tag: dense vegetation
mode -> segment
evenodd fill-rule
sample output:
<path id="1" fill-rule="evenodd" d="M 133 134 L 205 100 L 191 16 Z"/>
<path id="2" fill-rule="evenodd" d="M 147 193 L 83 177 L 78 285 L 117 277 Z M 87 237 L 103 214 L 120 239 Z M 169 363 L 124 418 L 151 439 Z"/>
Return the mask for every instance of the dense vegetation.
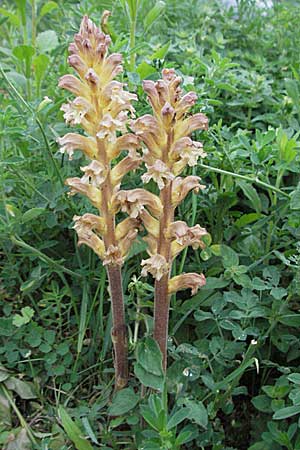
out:
<path id="1" fill-rule="evenodd" d="M 300 4 L 296 1 L 276 2 L 269 8 L 252 0 L 241 0 L 229 8 L 216 1 L 195 0 L 142 1 L 139 7 L 134 40 L 134 25 L 126 13 L 126 1 L 64 1 L 4 0 L 0 6 L 1 66 L 0 96 L 1 100 L 0 307 L 0 447 L 4 449 L 66 450 L 119 449 L 300 450 L 300 343 L 299 339 L 300 265 Z M 183 80 L 184 90 L 196 90 L 199 99 L 193 109 L 209 117 L 209 130 L 195 134 L 203 143 L 207 157 L 187 173 L 200 176 L 207 189 L 187 197 L 177 212 L 178 219 L 205 227 L 211 235 L 211 244 L 204 249 L 184 251 L 176 261 L 173 273 L 204 272 L 207 282 L 194 297 L 187 290 L 172 296 L 169 330 L 167 378 L 160 370 L 160 355 L 151 338 L 153 323 L 153 279 L 140 277 L 140 264 L 145 255 L 145 243 L 140 239 L 134 244 L 123 268 L 123 278 L 129 338 L 130 381 L 128 387 L 115 394 L 110 332 L 112 321 L 105 269 L 94 253 L 86 247 L 77 247 L 71 217 L 86 212 L 88 205 L 85 200 L 68 196 L 64 179 L 78 172 L 85 159 L 78 151 L 71 162 L 58 151 L 57 138 L 68 132 L 60 107 L 69 95 L 57 87 L 59 77 L 71 71 L 66 62 L 68 45 L 77 31 L 83 14 L 87 14 L 98 24 L 104 9 L 112 10 L 107 26 L 113 41 L 111 50 L 123 53 L 125 69 L 121 77 L 138 96 L 137 115 L 151 112 L 140 84 L 143 79 L 159 80 L 162 67 L 174 67 Z M 139 186 L 144 167 L 125 177 L 123 184 L 128 190 Z"/>

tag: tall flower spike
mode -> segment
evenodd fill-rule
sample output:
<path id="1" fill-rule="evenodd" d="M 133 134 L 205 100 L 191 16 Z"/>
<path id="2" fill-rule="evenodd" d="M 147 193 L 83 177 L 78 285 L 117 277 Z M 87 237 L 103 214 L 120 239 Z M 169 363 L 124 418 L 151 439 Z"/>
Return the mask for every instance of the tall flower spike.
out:
<path id="1" fill-rule="evenodd" d="M 192 294 L 197 293 L 197 289 L 205 284 L 205 278 L 203 274 L 181 274 L 169 280 L 173 259 L 189 244 L 194 248 L 204 248 L 203 237 L 207 234 L 206 230 L 198 225 L 190 227 L 183 221 L 174 221 L 174 213 L 176 208 L 191 190 L 197 192 L 205 187 L 199 184 L 200 178 L 196 176 L 190 176 L 183 178 L 179 176 L 186 166 L 196 166 L 198 158 L 205 156 L 202 144 L 191 139 L 190 134 L 197 130 L 206 130 L 208 126 L 208 121 L 205 115 L 199 113 L 192 115 L 187 114 L 191 107 L 195 104 L 197 97 L 193 91 L 183 95 L 180 87 L 181 81 L 173 69 L 163 69 L 162 74 L 162 79 L 157 81 L 145 80 L 143 86 L 153 111 L 153 115 L 147 114 L 130 123 L 131 128 L 145 145 L 144 154 L 144 159 L 147 171 L 142 177 L 142 182 L 147 183 L 151 180 L 155 181 L 160 191 L 159 199 L 162 211 L 159 217 L 152 217 L 152 210 L 147 211 L 140 208 L 139 215 L 148 233 L 145 239 L 148 245 L 149 258 L 142 261 L 142 275 L 151 274 L 155 279 L 154 337 L 157 341 L 163 354 L 164 365 L 166 369 L 166 350 L 168 327 L 169 305 L 169 295 L 181 289 L 191 288 Z"/>
<path id="2" fill-rule="evenodd" d="M 88 245 L 102 260 L 108 274 L 113 316 L 112 336 L 114 347 L 114 359 L 117 390 L 127 384 L 128 375 L 126 330 L 120 268 L 137 234 L 137 219 L 125 220 L 115 227 L 115 212 L 112 207 L 113 198 L 117 196 L 122 179 L 128 171 L 137 168 L 141 160 L 137 152 L 141 144 L 137 136 L 127 132 L 128 115 L 134 116 L 135 110 L 131 103 L 138 98 L 124 89 L 124 84 L 113 79 L 122 71 L 122 58 L 120 54 L 107 55 L 111 38 L 103 32 L 85 15 L 80 26 L 79 33 L 74 36 L 74 42 L 69 45 L 69 65 L 76 71 L 78 76 L 69 74 L 62 77 L 59 82 L 60 87 L 71 92 L 76 98 L 63 105 L 64 118 L 68 124 L 81 127 L 86 134 L 68 133 L 58 140 L 62 152 L 67 152 L 71 160 L 75 150 L 80 150 L 90 161 L 81 167 L 83 174 L 81 178 L 74 177 L 66 180 L 66 184 L 71 188 L 70 194 L 78 193 L 87 196 L 100 215 L 88 214 L 74 217 L 74 228 L 78 235 L 78 244 Z M 112 160 L 118 157 L 123 150 L 129 152 L 125 158 L 112 165 Z"/>

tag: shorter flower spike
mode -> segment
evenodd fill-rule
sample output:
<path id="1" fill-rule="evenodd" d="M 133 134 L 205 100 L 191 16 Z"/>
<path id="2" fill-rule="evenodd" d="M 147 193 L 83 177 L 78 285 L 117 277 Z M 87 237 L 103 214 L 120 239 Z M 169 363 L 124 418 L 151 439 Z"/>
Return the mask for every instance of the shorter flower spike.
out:
<path id="1" fill-rule="evenodd" d="M 190 288 L 191 290 L 192 295 L 195 295 L 200 287 L 204 286 L 206 284 L 206 280 L 204 275 L 203 274 L 191 273 L 185 273 L 187 274 L 182 274 L 174 277 L 169 280 L 168 285 L 168 293 L 171 294 L 176 292 L 179 290 Z"/>

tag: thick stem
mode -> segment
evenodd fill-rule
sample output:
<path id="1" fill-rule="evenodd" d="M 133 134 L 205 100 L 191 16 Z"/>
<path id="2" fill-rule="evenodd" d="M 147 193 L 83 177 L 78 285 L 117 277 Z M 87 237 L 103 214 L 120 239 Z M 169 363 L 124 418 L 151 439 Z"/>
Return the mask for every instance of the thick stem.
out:
<path id="1" fill-rule="evenodd" d="M 122 284 L 121 267 L 118 265 L 108 264 L 107 267 L 112 307 L 112 317 L 113 323 L 111 335 L 114 348 L 115 388 L 117 390 L 121 389 L 127 384 L 128 378 L 128 362 L 127 337 L 125 319 L 124 304 Z M 111 212 L 109 208 L 113 191 L 109 172 L 106 180 L 102 187 L 102 198 L 101 213 L 106 222 L 107 232 L 103 237 L 106 249 L 112 246 L 117 247 L 117 240 L 115 234 L 115 216 Z M 109 164 L 107 158 L 105 149 L 100 140 L 97 140 L 98 148 L 98 159 L 106 166 Z"/>
<path id="2" fill-rule="evenodd" d="M 168 294 L 168 288 L 169 274 L 165 274 L 160 280 L 156 280 L 155 285 L 155 291 L 154 314 L 154 338 L 157 342 L 159 346 L 163 356 L 163 368 L 166 372 L 167 362 L 167 345 L 168 333 L 169 311 L 169 301 L 170 297 Z"/>
<path id="3" fill-rule="evenodd" d="M 122 287 L 121 269 L 120 266 L 111 265 L 107 267 L 112 306 L 112 310 L 113 326 L 111 332 L 112 340 L 114 348 L 114 363 L 116 380 L 115 385 L 116 390 L 122 389 L 127 383 L 128 377 L 127 344 L 124 305 Z"/>
<path id="4" fill-rule="evenodd" d="M 154 314 L 154 338 L 157 342 L 161 350 L 163 357 L 163 368 L 166 372 L 167 362 L 167 348 L 168 330 L 170 297 L 168 293 L 168 283 L 171 270 L 170 266 L 168 273 L 163 276 L 160 280 L 156 280 L 155 285 Z M 169 225 L 174 219 L 174 209 L 171 205 L 172 182 L 169 182 L 167 186 L 162 190 L 160 196 L 163 206 L 163 214 L 160 223 L 160 230 L 158 244 L 158 254 L 164 256 L 167 262 L 171 264 L 171 241 L 165 237 L 165 232 Z"/>

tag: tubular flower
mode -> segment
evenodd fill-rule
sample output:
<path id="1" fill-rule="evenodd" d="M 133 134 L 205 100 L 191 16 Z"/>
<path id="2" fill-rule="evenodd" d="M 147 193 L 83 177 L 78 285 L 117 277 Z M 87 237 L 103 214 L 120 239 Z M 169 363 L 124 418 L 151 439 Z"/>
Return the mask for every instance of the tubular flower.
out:
<path id="1" fill-rule="evenodd" d="M 200 184 L 200 178 L 196 176 L 190 176 L 183 178 L 179 176 L 186 166 L 195 166 L 199 158 L 206 156 L 201 143 L 191 139 L 191 133 L 197 130 L 206 130 L 208 126 L 208 120 L 204 114 L 198 113 L 193 115 L 189 113 L 190 108 L 195 105 L 197 98 L 195 92 L 190 92 L 182 96 L 181 83 L 181 78 L 177 76 L 174 69 L 163 69 L 162 74 L 162 79 L 156 82 L 149 80 L 143 81 L 143 87 L 153 111 L 153 115 L 147 114 L 130 123 L 131 128 L 144 144 L 143 157 L 147 171 L 142 177 L 144 184 L 154 179 L 160 191 L 160 195 L 156 197 L 161 206 L 160 216 L 154 215 L 150 208 L 146 212 L 141 205 L 131 217 L 140 217 L 148 234 L 144 239 L 147 243 L 150 257 L 142 262 L 142 275 L 152 274 L 155 279 L 154 324 L 154 337 L 157 341 L 163 354 L 163 363 L 166 368 L 166 351 L 169 305 L 169 294 L 175 292 L 180 289 L 191 288 L 193 295 L 205 282 L 204 274 L 186 274 L 170 279 L 170 273 L 173 259 L 189 244 L 195 249 L 204 247 L 203 237 L 207 234 L 206 230 L 197 225 L 190 227 L 184 222 L 180 221 L 174 222 L 175 209 L 184 199 L 191 190 L 197 192 L 205 187 Z M 130 212 L 126 206 L 123 211 Z"/>
<path id="2" fill-rule="evenodd" d="M 139 165 L 141 160 L 138 150 L 141 146 L 139 138 L 132 133 L 127 133 L 128 115 L 134 118 L 135 111 L 131 102 L 137 100 L 137 96 L 126 91 L 124 84 L 113 79 L 122 71 L 122 56 L 116 53 L 108 55 L 108 48 L 111 41 L 110 37 L 101 31 L 86 15 L 81 22 L 79 33 L 74 36 L 74 42 L 70 43 L 68 63 L 76 72 L 77 76 L 69 74 L 62 77 L 59 82 L 59 86 L 75 95 L 75 98 L 62 105 L 65 121 L 72 126 L 80 126 L 85 134 L 69 133 L 59 139 L 60 151 L 68 154 L 71 160 L 75 150 L 81 150 L 90 162 L 81 166 L 83 174 L 81 178 L 75 177 L 66 179 L 66 183 L 70 188 L 70 194 L 79 193 L 86 196 L 98 210 L 98 215 L 88 213 L 74 218 L 75 223 L 74 228 L 78 236 L 78 245 L 84 244 L 92 248 L 102 261 L 108 275 L 113 318 L 112 335 L 114 350 L 114 357 L 116 388 L 120 389 L 126 385 L 128 375 L 126 330 L 121 273 L 120 268 L 130 249 L 131 244 L 136 237 L 141 221 L 136 219 L 137 215 L 133 214 L 134 219 L 125 220 L 115 227 L 115 214 L 121 207 L 113 208 L 113 200 L 120 192 L 120 185 L 125 174 Z M 118 157 L 124 150 L 128 152 L 127 156 L 116 163 L 114 159 Z M 109 14 L 105 12 L 102 23 L 106 27 Z"/>
<path id="3" fill-rule="evenodd" d="M 60 151 L 68 154 L 71 160 L 75 150 L 81 150 L 90 162 L 82 167 L 83 174 L 81 178 L 69 178 L 65 183 L 71 187 L 71 194 L 80 193 L 88 197 L 99 210 L 99 216 L 106 223 L 106 227 L 102 227 L 102 235 L 105 248 L 105 256 L 100 258 L 105 259 L 105 264 L 120 264 L 120 256 L 122 252 L 115 249 L 119 245 L 115 235 L 114 220 L 110 218 L 111 212 L 108 206 L 111 202 L 111 198 L 118 190 L 123 177 L 130 170 L 137 168 L 141 161 L 137 151 L 140 146 L 139 139 L 131 133 L 127 133 L 128 113 L 134 116 L 134 109 L 131 102 L 137 99 L 136 95 L 124 90 L 124 84 L 114 80 L 115 76 L 122 71 L 122 59 L 120 54 L 107 55 L 110 37 L 102 32 L 86 15 L 81 22 L 79 33 L 75 35 L 74 42 L 70 44 L 68 61 L 77 73 L 78 77 L 71 75 L 64 75 L 59 82 L 60 87 L 67 90 L 76 95 L 75 99 L 61 106 L 66 122 L 73 126 L 80 125 L 88 136 L 70 132 L 58 140 Z M 119 156 L 122 150 L 128 150 L 128 155 L 112 168 L 111 164 L 113 159 Z M 128 232 L 135 232 L 131 222 L 127 222 Z"/>
<path id="4" fill-rule="evenodd" d="M 195 295 L 200 287 L 204 286 L 206 284 L 206 280 L 204 275 L 202 274 L 193 273 L 189 273 L 187 274 L 183 274 L 173 277 L 170 281 L 169 279 L 168 288 L 168 293 L 171 294 L 178 291 L 179 290 L 190 288 L 191 290 L 192 295 Z"/>

